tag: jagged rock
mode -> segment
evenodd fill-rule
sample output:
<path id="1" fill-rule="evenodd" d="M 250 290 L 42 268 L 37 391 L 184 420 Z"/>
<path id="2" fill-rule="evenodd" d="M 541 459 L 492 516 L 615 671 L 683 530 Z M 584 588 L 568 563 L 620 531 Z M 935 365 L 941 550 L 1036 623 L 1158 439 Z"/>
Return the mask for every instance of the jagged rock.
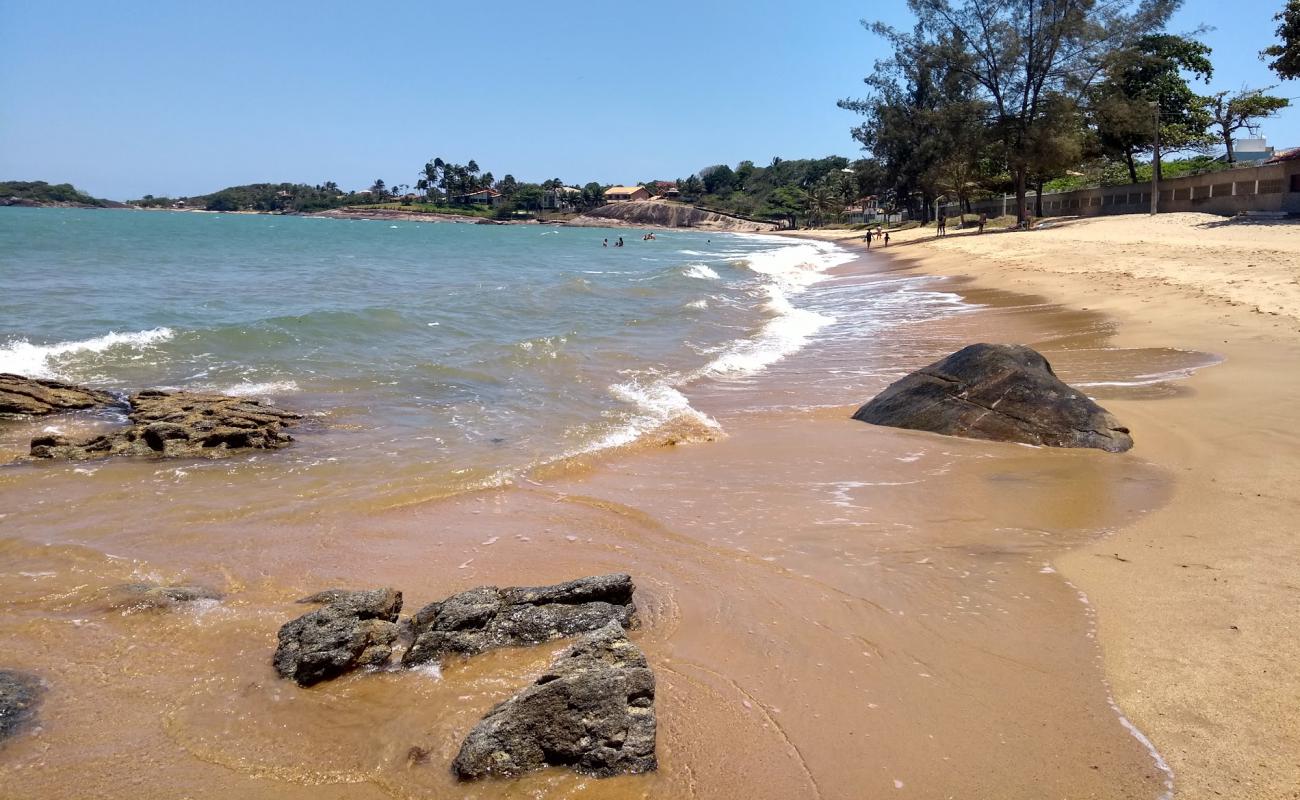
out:
<path id="1" fill-rule="evenodd" d="M 506 646 L 529 645 L 596 630 L 613 620 L 629 628 L 636 624 L 635 607 L 632 601 L 634 586 L 628 574 L 613 574 L 583 578 L 557 585 L 538 587 L 481 587 L 460 593 L 420 609 L 409 622 L 413 641 L 403 657 L 403 664 L 409 666 L 440 659 L 447 654 L 471 655 Z"/>
<path id="2" fill-rule="evenodd" d="M 43 695 L 43 689 L 40 679 L 32 675 L 12 670 L 0 669 L 0 742 L 15 734 L 26 724 L 34 719 Z"/>
<path id="3" fill-rule="evenodd" d="M 1087 447 L 1123 453 L 1134 445 L 1128 429 L 1088 397 L 1058 380 L 1044 356 L 1025 346 L 974 344 L 900 379 L 856 411 L 852 418 L 869 423 L 981 439 L 1063 447 Z"/>
<path id="4" fill-rule="evenodd" d="M 656 720 L 654 711 L 655 679 L 642 652 L 626 638 L 624 628 L 616 620 L 586 635 L 558 655 L 543 675 L 519 694 L 493 708 L 468 734 L 452 766 L 459 779 L 472 780 L 490 775 L 512 776 L 549 766 L 565 766 L 598 777 L 655 770 L 657 763 L 655 754 Z"/>
<path id="5" fill-rule="evenodd" d="M 148 583 L 132 583 L 114 587 L 110 592 L 110 608 L 117 610 L 136 611 L 169 609 L 181 604 L 204 600 L 219 600 L 225 597 L 223 593 L 210 587 L 194 585 L 179 585 L 164 586 Z"/>
<path id="6" fill-rule="evenodd" d="M 83 409 L 119 402 L 107 392 L 81 387 L 59 381 L 30 378 L 8 373 L 0 373 L 0 414 L 40 416 L 62 411 Z"/>
<path id="7" fill-rule="evenodd" d="M 293 679 L 302 686 L 310 686 L 363 666 L 378 666 L 387 662 L 398 637 L 397 621 L 402 605 L 402 593 L 391 588 L 341 593 L 323 607 L 286 623 L 279 631 L 274 666 L 279 676 Z"/>
<path id="8" fill-rule="evenodd" d="M 220 457 L 251 449 L 278 449 L 294 441 L 283 429 L 301 419 L 301 415 L 248 399 L 222 395 L 146 390 L 130 396 L 129 427 L 77 441 L 58 435 L 42 435 L 31 439 L 30 454 L 33 458 L 80 460 L 113 456 L 201 457 Z"/>

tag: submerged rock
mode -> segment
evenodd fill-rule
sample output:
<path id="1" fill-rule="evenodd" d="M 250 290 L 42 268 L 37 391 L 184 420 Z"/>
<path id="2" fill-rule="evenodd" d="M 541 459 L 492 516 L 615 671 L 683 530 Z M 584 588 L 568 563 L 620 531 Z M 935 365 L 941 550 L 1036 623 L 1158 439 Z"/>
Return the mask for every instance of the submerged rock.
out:
<path id="1" fill-rule="evenodd" d="M 301 415 L 248 399 L 222 395 L 146 390 L 130 396 L 129 427 L 78 441 L 59 435 L 43 435 L 31 439 L 30 454 L 34 458 L 82 460 L 112 456 L 217 457 L 253 449 L 278 449 L 294 441 L 283 429 L 301 419 Z"/>
<path id="2" fill-rule="evenodd" d="M 530 645 L 603 628 L 612 620 L 627 628 L 636 624 L 635 607 L 632 601 L 634 587 L 631 577 L 624 573 L 582 578 L 553 586 L 500 588 L 482 587 L 460 593 L 420 609 L 409 622 L 413 641 L 403 658 L 403 664 L 409 666 L 440 659 L 447 654 L 471 655 L 506 646 Z"/>
<path id="3" fill-rule="evenodd" d="M 402 593 L 387 587 L 368 591 L 340 592 L 323 607 L 291 621 L 280 627 L 274 661 L 275 669 L 281 677 L 293 679 L 302 686 L 310 686 L 360 667 L 382 665 L 388 661 L 398 637 L 397 621 L 402 605 Z"/>
<path id="4" fill-rule="evenodd" d="M 10 670 L 0 669 L 0 742 L 16 734 L 22 727 L 35 718 L 43 693 L 43 689 L 40 679 L 30 674 Z"/>
<path id="5" fill-rule="evenodd" d="M 856 411 L 852 418 L 869 423 L 981 439 L 1063 447 L 1087 447 L 1123 453 L 1134 445 L 1129 432 L 1108 411 L 1057 378 L 1047 360 L 1033 349 L 1023 346 L 974 344 L 900 379 Z"/>
<path id="6" fill-rule="evenodd" d="M 657 763 L 655 754 L 656 720 L 654 711 L 655 679 L 642 652 L 626 638 L 625 630 L 617 621 L 610 621 L 605 627 L 587 634 L 559 654 L 535 683 L 493 709 L 469 732 L 453 764 L 454 773 L 464 781 L 492 775 L 512 776 L 550 766 L 565 766 L 598 777 L 655 770 Z"/>
<path id="7" fill-rule="evenodd" d="M 40 416 L 63 411 L 83 409 L 119 402 L 114 397 L 106 392 L 86 388 L 58 381 L 30 378 L 8 373 L 0 373 L 0 414 Z"/>
<path id="8" fill-rule="evenodd" d="M 174 585 L 166 586 L 148 583 L 132 583 L 118 586 L 110 590 L 110 609 L 130 611 L 165 610 L 181 604 L 205 600 L 222 600 L 224 593 L 210 587 L 195 585 Z"/>

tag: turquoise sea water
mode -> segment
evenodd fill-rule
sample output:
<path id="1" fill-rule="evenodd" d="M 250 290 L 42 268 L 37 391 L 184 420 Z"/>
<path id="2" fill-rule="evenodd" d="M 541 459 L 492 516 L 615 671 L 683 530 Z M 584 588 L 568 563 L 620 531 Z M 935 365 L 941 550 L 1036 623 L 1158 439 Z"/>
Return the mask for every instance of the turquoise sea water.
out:
<path id="1" fill-rule="evenodd" d="M 421 467 L 424 475 L 487 481 L 557 457 L 618 445 L 670 427 L 689 437 L 717 424 L 692 408 L 684 392 L 691 384 L 753 376 L 804 345 L 834 317 L 799 305 L 800 295 L 850 255 L 831 244 L 795 242 L 769 236 L 660 231 L 655 241 L 643 241 L 639 231 L 346 220 L 277 216 L 58 209 L 0 208 L 0 370 L 125 390 L 156 386 L 246 394 L 318 414 L 331 435 L 311 452 L 332 459 L 357 449 Z"/>

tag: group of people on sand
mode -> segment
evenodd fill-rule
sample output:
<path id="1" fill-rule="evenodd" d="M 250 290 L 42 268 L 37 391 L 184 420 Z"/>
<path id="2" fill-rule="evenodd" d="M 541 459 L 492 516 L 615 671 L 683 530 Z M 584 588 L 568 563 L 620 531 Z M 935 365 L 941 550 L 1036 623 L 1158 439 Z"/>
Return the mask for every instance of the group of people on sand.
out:
<path id="1" fill-rule="evenodd" d="M 936 232 L 937 236 L 946 236 L 946 224 L 947 220 L 946 215 L 940 213 L 936 220 Z M 988 213 L 981 213 L 977 221 L 978 233 L 982 234 L 987 223 Z"/>
<path id="2" fill-rule="evenodd" d="M 888 246 L 890 239 L 890 235 L 888 231 L 884 231 L 879 225 L 873 230 L 868 228 L 864 236 L 864 240 L 868 249 L 871 247 L 873 239 L 883 242 L 882 246 Z"/>

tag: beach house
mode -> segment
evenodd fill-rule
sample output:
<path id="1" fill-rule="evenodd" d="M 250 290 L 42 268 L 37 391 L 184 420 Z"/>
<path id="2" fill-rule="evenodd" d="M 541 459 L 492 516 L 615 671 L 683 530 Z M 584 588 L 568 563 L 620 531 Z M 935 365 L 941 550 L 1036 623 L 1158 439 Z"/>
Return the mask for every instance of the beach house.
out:
<path id="1" fill-rule="evenodd" d="M 614 186 L 604 191 L 604 198 L 606 202 L 619 202 L 643 200 L 648 200 L 651 196 L 650 192 L 644 187 L 640 186 L 635 187 L 619 186 Z"/>
<path id="2" fill-rule="evenodd" d="M 484 205 L 495 207 L 499 205 L 504 201 L 501 193 L 489 187 L 472 192 L 454 196 L 452 200 L 455 204 L 470 205 Z"/>

